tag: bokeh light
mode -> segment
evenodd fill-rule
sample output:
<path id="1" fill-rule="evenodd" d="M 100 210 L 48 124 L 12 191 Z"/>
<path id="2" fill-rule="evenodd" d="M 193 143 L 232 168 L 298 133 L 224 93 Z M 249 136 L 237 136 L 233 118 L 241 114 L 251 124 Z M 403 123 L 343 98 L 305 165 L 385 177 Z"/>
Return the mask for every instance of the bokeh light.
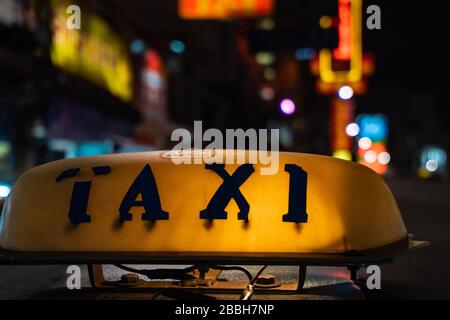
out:
<path id="1" fill-rule="evenodd" d="M 436 172 L 439 168 L 438 162 L 437 161 L 432 159 L 433 160 L 428 160 L 425 167 L 428 172 L 432 173 Z"/>
<path id="2" fill-rule="evenodd" d="M 260 94 L 261 98 L 266 101 L 269 101 L 273 99 L 275 95 L 275 91 L 270 87 L 263 87 L 262 89 L 261 87 Z"/>
<path id="3" fill-rule="evenodd" d="M 376 162 L 377 160 L 377 153 L 371 149 L 364 154 L 364 161 L 368 163 L 368 164 L 372 164 Z"/>
<path id="4" fill-rule="evenodd" d="M 343 100 L 348 100 L 352 98 L 354 93 L 353 89 L 349 86 L 344 86 L 340 88 L 338 92 L 338 96 Z"/>
<path id="5" fill-rule="evenodd" d="M 372 142 L 370 138 L 366 137 L 362 137 L 358 142 L 358 145 L 361 149 L 366 150 L 370 149 L 372 145 Z"/>
<path id="6" fill-rule="evenodd" d="M 324 15 L 319 20 L 319 24 L 322 29 L 330 29 L 328 28 L 332 27 L 333 22 L 330 16 Z"/>
<path id="7" fill-rule="evenodd" d="M 145 49 L 145 43 L 140 39 L 134 39 L 130 44 L 130 51 L 134 54 L 141 54 Z"/>
<path id="8" fill-rule="evenodd" d="M 0 198 L 6 198 L 9 194 L 11 190 L 12 189 L 8 186 L 2 185 L 0 185 Z"/>
<path id="9" fill-rule="evenodd" d="M 283 99 L 280 104 L 280 108 L 283 113 L 287 115 L 290 115 L 294 113 L 296 109 L 295 103 L 290 99 Z"/>
<path id="10" fill-rule="evenodd" d="M 267 66 L 273 64 L 276 58 L 275 54 L 271 52 L 267 52 L 263 51 L 262 52 L 258 52 L 255 57 L 256 60 L 258 64 L 265 66 Z"/>
<path id="11" fill-rule="evenodd" d="M 391 157 L 389 153 L 387 152 L 380 152 L 378 155 L 378 162 L 382 165 L 388 165 L 390 163 Z"/>
<path id="12" fill-rule="evenodd" d="M 183 42 L 179 40 L 172 40 L 169 45 L 171 51 L 177 54 L 180 54 L 184 52 L 186 48 L 184 42 Z"/>
<path id="13" fill-rule="evenodd" d="M 346 128 L 346 134 L 351 137 L 354 137 L 358 135 L 360 131 L 359 125 L 356 123 L 350 123 Z"/>
<path id="14" fill-rule="evenodd" d="M 268 81 L 271 81 L 275 79 L 277 74 L 275 69 L 271 67 L 266 67 L 265 69 L 264 67 L 263 73 L 264 79 Z"/>

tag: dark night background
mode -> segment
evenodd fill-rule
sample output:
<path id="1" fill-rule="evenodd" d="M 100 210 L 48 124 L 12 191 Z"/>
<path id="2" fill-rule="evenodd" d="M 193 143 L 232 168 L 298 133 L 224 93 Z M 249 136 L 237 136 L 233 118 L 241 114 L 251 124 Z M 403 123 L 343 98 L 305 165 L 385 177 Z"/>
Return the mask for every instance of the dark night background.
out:
<path id="1" fill-rule="evenodd" d="M 204 127 L 231 128 L 245 128 L 288 127 L 294 139 L 294 144 L 282 148 L 286 150 L 324 154 L 330 154 L 329 135 L 329 98 L 314 91 L 316 78 L 310 73 L 308 61 L 292 61 L 296 48 L 311 47 L 317 51 L 324 47 L 333 48 L 337 43 L 337 28 L 321 30 L 317 21 L 322 15 L 337 16 L 337 1 L 328 0 L 278 1 L 272 17 L 276 27 L 269 31 L 257 29 L 260 18 L 239 19 L 227 21 L 192 21 L 180 19 L 177 14 L 177 0 L 153 2 L 130 0 L 126 4 L 121 1 L 79 1 L 82 10 L 96 14 L 106 21 L 127 44 L 138 38 L 159 53 L 167 71 L 166 78 L 167 121 L 161 122 L 158 117 L 142 120 L 142 110 L 136 107 L 136 100 L 124 102 L 85 78 L 65 71 L 52 64 L 49 54 L 52 38 L 50 29 L 52 12 L 50 1 L 4 1 L 20 3 L 27 17 L 21 25 L 0 24 L 0 62 L 1 136 L 11 143 L 12 174 L 6 174 L 11 180 L 28 167 L 60 157 L 47 152 L 47 141 L 56 138 L 75 140 L 109 140 L 117 146 L 124 140 L 157 149 L 170 147 L 169 135 L 173 128 L 181 126 L 191 127 L 194 120 L 203 120 Z M 368 79 L 368 93 L 355 97 L 357 113 L 385 113 L 389 121 L 388 147 L 392 157 L 392 172 L 404 176 L 416 176 L 421 149 L 430 144 L 449 150 L 449 91 L 447 87 L 449 48 L 446 34 L 448 17 L 441 2 L 397 1 L 375 1 L 363 1 L 363 8 L 376 3 L 381 9 L 381 30 L 368 30 L 365 26 L 367 14 L 363 11 L 363 50 L 375 58 L 375 74 Z M 261 70 L 252 59 L 261 50 L 275 52 L 277 59 L 274 66 L 281 75 L 272 83 L 276 88 L 274 101 L 266 102 L 259 97 L 259 86 L 264 83 Z M 285 117 L 279 112 L 277 104 L 280 99 L 291 94 L 297 99 L 297 110 L 293 116 Z M 61 123 L 57 112 L 61 99 L 70 100 L 71 110 L 66 116 L 72 124 L 70 128 Z M 50 134 L 43 140 L 35 141 L 30 133 L 37 120 Z M 170 49 L 170 42 L 175 39 L 182 40 L 187 49 L 181 54 L 174 54 Z M 108 119 L 106 127 L 98 131 L 92 130 L 92 123 L 103 117 Z M 136 80 L 142 57 L 130 54 Z M 60 129 L 57 133 L 51 127 L 56 125 Z"/>

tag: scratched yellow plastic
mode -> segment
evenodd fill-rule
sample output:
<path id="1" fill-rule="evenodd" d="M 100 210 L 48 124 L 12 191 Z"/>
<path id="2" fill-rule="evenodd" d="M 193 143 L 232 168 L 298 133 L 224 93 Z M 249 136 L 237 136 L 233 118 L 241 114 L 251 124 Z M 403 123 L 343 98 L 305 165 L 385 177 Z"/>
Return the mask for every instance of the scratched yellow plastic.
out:
<path id="1" fill-rule="evenodd" d="M 18 251 L 105 251 L 192 252 L 311 253 L 332 253 L 375 248 L 407 238 L 407 232 L 395 200 L 382 179 L 368 168 L 354 163 L 322 156 L 293 153 L 280 153 L 280 169 L 276 175 L 260 175 L 261 164 L 254 164 L 255 171 L 239 188 L 250 205 L 249 223 L 237 219 L 238 208 L 232 199 L 227 208 L 228 219 L 209 222 L 199 218 L 200 211 L 206 208 L 209 201 L 222 182 L 221 178 L 213 171 L 205 169 L 204 164 L 176 165 L 168 158 L 162 157 L 162 152 L 121 154 L 61 160 L 33 168 L 19 178 L 10 195 L 0 220 L 0 248 Z M 141 220 L 142 207 L 132 208 L 133 220 L 120 223 L 118 208 L 129 187 L 146 164 L 150 164 L 160 194 L 162 209 L 169 212 L 169 220 L 159 220 L 153 223 Z M 282 222 L 282 215 L 288 212 L 289 174 L 283 170 L 286 163 L 299 165 L 308 173 L 307 194 L 308 222 L 301 224 Z M 69 222 L 68 215 L 73 182 L 92 180 L 88 210 L 92 222 L 73 225 Z M 54 180 L 62 171 L 74 167 L 81 167 L 78 177 L 65 179 L 58 183 Z M 91 167 L 108 164 L 113 169 L 109 175 L 93 176 Z M 238 165 L 226 165 L 227 170 L 231 175 Z"/>

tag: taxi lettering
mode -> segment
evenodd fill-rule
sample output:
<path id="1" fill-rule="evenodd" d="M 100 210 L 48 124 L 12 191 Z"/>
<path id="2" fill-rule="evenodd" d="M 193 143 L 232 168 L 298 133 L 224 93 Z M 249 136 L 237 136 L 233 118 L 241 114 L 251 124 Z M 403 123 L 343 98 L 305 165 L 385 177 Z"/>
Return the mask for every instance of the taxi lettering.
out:
<path id="1" fill-rule="evenodd" d="M 222 182 L 208 203 L 207 207 L 200 211 L 199 218 L 210 220 L 220 219 L 227 220 L 227 214 L 225 209 L 230 201 L 234 199 L 239 209 L 238 220 L 248 221 L 250 205 L 239 189 L 254 173 L 255 169 L 252 164 L 247 163 L 240 166 L 231 174 L 226 171 L 225 164 L 213 163 L 205 165 L 205 169 L 213 172 L 221 178 Z M 168 220 L 170 214 L 162 209 L 161 202 L 156 181 L 150 167 L 147 163 L 137 176 L 124 196 L 118 209 L 119 218 L 122 223 L 134 219 L 130 211 L 131 207 L 142 207 L 144 211 L 140 218 L 145 221 Z M 289 176 L 288 212 L 281 216 L 283 222 L 300 223 L 307 223 L 308 215 L 306 211 L 307 173 L 300 167 L 294 164 L 286 164 L 284 170 Z M 68 215 L 70 222 L 74 224 L 91 222 L 91 216 L 87 210 L 91 185 L 91 181 L 76 181 L 73 186 Z M 75 177 L 79 174 L 80 168 L 69 168 L 57 176 L 56 182 Z M 112 168 L 108 166 L 98 166 L 91 168 L 95 176 L 110 174 Z"/>
<path id="2" fill-rule="evenodd" d="M 152 221 L 159 220 L 168 220 L 168 213 L 162 210 L 159 194 L 153 174 L 149 165 L 147 164 L 134 181 L 123 199 L 119 208 L 121 222 L 132 220 L 132 215 L 129 211 L 132 207 L 139 206 L 144 207 L 145 211 L 141 216 L 142 220 L 148 220 Z M 139 195 L 141 196 L 141 201 L 136 200 Z"/>

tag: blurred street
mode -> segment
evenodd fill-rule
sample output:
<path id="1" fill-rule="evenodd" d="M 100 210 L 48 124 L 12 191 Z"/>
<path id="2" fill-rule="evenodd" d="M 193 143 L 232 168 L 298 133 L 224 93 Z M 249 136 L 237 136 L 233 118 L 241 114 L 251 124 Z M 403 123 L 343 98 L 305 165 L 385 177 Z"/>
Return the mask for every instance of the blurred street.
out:
<path id="1" fill-rule="evenodd" d="M 431 246 L 411 254 L 399 257 L 391 264 L 382 266 L 382 290 L 378 291 L 361 290 L 349 280 L 349 274 L 345 268 L 309 267 L 303 295 L 281 296 L 280 299 L 389 299 L 393 298 L 404 299 L 447 299 L 450 291 L 450 275 L 448 267 L 450 263 L 450 241 L 447 226 L 450 222 L 450 187 L 431 182 L 411 181 L 399 179 L 392 179 L 388 181 L 397 199 L 408 230 L 421 240 L 425 239 L 431 241 Z M 56 288 L 64 288 L 67 277 L 66 266 L 0 266 L 0 299 L 61 299 L 74 298 L 97 299 L 128 299 L 151 299 L 151 294 L 122 295 L 85 293 L 62 291 L 50 291 Z M 297 268 L 293 267 L 271 267 L 265 272 L 274 275 L 277 279 L 288 282 L 295 281 Z M 106 280 L 118 279 L 123 272 L 111 266 L 105 266 Z M 230 280 L 235 279 L 245 280 L 241 273 L 226 270 L 222 276 Z M 86 269 L 83 265 L 83 287 L 89 286 Z M 255 295 L 253 299 L 278 298 L 274 296 L 263 296 Z M 260 267 L 248 267 L 254 274 Z M 231 295 L 223 298 L 237 299 L 239 295 Z M 157 266 L 138 266 L 142 268 L 152 268 Z M 360 276 L 364 276 L 365 270 L 360 270 Z"/>

